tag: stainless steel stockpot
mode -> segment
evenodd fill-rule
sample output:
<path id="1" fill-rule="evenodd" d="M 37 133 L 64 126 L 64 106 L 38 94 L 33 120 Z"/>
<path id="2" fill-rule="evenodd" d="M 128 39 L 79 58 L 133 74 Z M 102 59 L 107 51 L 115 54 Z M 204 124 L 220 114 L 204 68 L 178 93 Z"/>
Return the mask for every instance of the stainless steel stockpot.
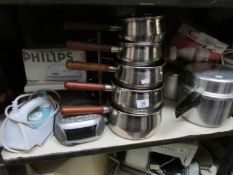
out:
<path id="1" fill-rule="evenodd" d="M 154 64 L 159 61 L 162 57 L 162 51 L 161 44 L 159 43 L 150 43 L 146 42 L 138 43 L 120 43 L 120 46 L 112 46 L 99 44 L 95 44 L 86 42 L 68 41 L 67 40 L 66 45 L 67 48 L 83 50 L 89 51 L 108 52 L 117 53 L 119 61 L 123 62 L 125 64 L 137 66 L 144 66 Z"/>
<path id="2" fill-rule="evenodd" d="M 181 116 L 187 120 L 195 124 L 206 127 L 219 127 L 231 115 L 232 111 L 231 111 L 233 104 L 233 70 L 225 66 L 208 63 L 194 63 L 186 66 L 183 74 L 182 81 L 182 85 L 180 90 L 179 99 L 179 103 L 176 109 L 176 117 Z"/>
<path id="3" fill-rule="evenodd" d="M 163 72 L 164 78 L 164 97 L 167 99 L 176 100 L 178 96 L 179 82 L 179 71 L 174 68 L 175 67 L 168 66 L 166 65 L 164 69 L 164 74 Z"/>
<path id="4" fill-rule="evenodd" d="M 154 65 L 142 67 L 137 66 L 132 66 L 120 64 L 119 63 L 117 67 L 108 66 L 110 65 L 91 63 L 86 63 L 74 61 L 69 61 L 65 64 L 67 68 L 73 70 L 81 70 L 94 71 L 111 72 L 115 72 L 115 80 L 120 84 L 125 87 L 141 90 L 146 89 L 153 89 L 162 85 L 163 81 L 163 69 L 164 63 L 162 63 L 158 65 Z"/>
<path id="5" fill-rule="evenodd" d="M 119 26 L 114 26 L 97 24 L 89 23 L 67 22 L 63 25 L 66 30 L 74 30 L 95 31 L 115 31 L 120 32 L 120 38 L 128 41 L 137 42 L 159 42 L 163 41 L 165 34 L 165 20 L 164 16 L 153 16 L 149 17 L 139 17 L 127 18 L 123 19 L 120 21 L 121 25 Z"/>
<path id="6" fill-rule="evenodd" d="M 119 136 L 128 139 L 145 139 L 150 137 L 154 135 L 159 127 L 162 119 L 161 115 L 162 107 L 158 108 L 158 110 L 153 112 L 154 113 L 135 114 L 131 113 L 126 113 L 112 106 L 111 107 L 107 106 L 61 106 L 61 111 L 63 115 L 87 114 L 94 113 L 108 113 L 108 116 L 109 126 L 112 131 Z"/>
<path id="7" fill-rule="evenodd" d="M 123 87 L 120 87 L 116 85 L 99 84 L 95 83 L 85 83 L 74 81 L 67 81 L 63 84 L 66 89 L 77 90 L 81 90 L 102 91 L 109 91 L 113 93 L 110 96 L 110 101 L 117 107 L 123 111 L 132 113 L 134 112 L 139 113 L 152 112 L 156 110 L 157 108 L 163 104 L 163 94 L 162 89 L 164 88 L 160 87 L 155 89 L 147 90 L 137 90 L 127 89 Z"/>

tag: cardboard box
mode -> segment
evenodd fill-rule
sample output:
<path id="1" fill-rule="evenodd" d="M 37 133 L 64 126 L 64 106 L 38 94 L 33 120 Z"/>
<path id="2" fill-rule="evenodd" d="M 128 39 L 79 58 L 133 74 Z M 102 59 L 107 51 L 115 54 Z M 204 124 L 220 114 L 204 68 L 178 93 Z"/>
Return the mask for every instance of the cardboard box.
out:
<path id="1" fill-rule="evenodd" d="M 84 82 L 86 81 L 86 71 L 68 70 L 65 65 L 67 60 L 79 61 L 86 62 L 86 53 L 83 51 L 74 50 L 61 48 L 62 49 L 24 49 L 22 50 L 24 65 L 27 81 L 25 88 L 25 92 L 29 92 L 41 89 L 46 88 L 57 90 L 64 89 L 63 84 L 65 80 L 76 80 Z"/>
<path id="2" fill-rule="evenodd" d="M 106 154 L 97 154 L 99 155 L 94 155 L 78 157 L 69 159 L 57 160 L 49 161 L 51 162 L 32 164 L 28 164 L 26 165 L 27 173 L 29 175 L 108 175 L 113 163 L 107 156 Z"/>

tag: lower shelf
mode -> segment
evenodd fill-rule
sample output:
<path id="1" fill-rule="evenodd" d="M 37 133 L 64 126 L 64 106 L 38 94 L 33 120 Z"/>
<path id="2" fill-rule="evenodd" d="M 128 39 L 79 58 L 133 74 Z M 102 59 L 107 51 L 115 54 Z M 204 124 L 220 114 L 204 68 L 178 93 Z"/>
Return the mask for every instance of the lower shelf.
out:
<path id="1" fill-rule="evenodd" d="M 116 135 L 106 126 L 104 133 L 101 138 L 95 141 L 74 146 L 66 146 L 62 145 L 58 142 L 54 136 L 47 140 L 42 147 L 38 147 L 28 153 L 11 153 L 3 150 L 1 154 L 5 164 L 24 163 L 43 160 L 49 159 L 71 157 L 101 153 L 108 152 L 122 151 L 124 150 L 136 148 L 143 147 L 166 144 L 174 142 L 180 142 L 193 139 L 210 138 L 223 136 L 233 134 L 233 118 L 229 118 L 221 127 L 217 128 L 207 128 L 198 126 L 190 123 L 181 118 L 177 119 L 176 120 L 174 112 L 175 104 L 173 101 L 166 101 L 163 108 L 162 113 L 162 122 L 156 134 L 148 139 L 140 140 L 133 141 L 124 139 Z"/>

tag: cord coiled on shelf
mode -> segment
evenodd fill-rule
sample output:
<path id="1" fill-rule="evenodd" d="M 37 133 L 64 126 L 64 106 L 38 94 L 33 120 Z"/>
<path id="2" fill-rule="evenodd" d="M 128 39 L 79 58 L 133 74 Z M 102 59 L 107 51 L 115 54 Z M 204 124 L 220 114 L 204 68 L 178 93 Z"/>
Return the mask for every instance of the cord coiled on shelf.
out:
<path id="1" fill-rule="evenodd" d="M 57 92 L 49 89 L 41 89 L 43 90 L 36 91 L 33 93 L 23 94 L 19 96 L 13 101 L 12 100 L 12 104 L 6 107 L 4 112 L 6 117 L 3 122 L 1 128 L 0 132 L 1 142 L 2 146 L 8 151 L 15 153 L 25 152 L 29 152 L 30 150 L 29 151 L 17 150 L 10 148 L 4 144 L 3 138 L 4 128 L 6 124 L 7 120 L 11 120 L 14 122 L 23 124 L 27 125 L 36 124 L 41 124 L 43 123 L 55 115 L 58 111 L 59 110 L 60 96 Z M 59 101 L 55 101 L 49 94 L 48 97 L 51 102 L 52 102 L 53 108 L 53 112 L 50 113 L 49 117 L 46 118 L 46 119 L 39 121 L 28 121 L 26 122 L 22 120 L 16 119 L 10 116 L 9 113 L 10 108 L 11 108 L 11 112 L 14 113 L 18 112 L 18 109 L 22 106 L 27 102 L 33 98 L 33 96 L 37 95 L 39 91 L 43 91 L 52 92 L 57 96 L 58 100 Z M 28 99 L 24 101 L 19 104 L 18 101 L 23 98 L 26 98 L 24 97 L 28 97 Z M 51 133 L 48 137 L 49 137 L 54 133 Z"/>

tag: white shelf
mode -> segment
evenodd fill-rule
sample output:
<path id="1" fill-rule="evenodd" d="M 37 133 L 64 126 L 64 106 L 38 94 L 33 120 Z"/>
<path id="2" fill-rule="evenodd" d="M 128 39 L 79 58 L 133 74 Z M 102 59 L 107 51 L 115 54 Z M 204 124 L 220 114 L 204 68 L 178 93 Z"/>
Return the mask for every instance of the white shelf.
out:
<path id="1" fill-rule="evenodd" d="M 125 150 L 131 148 L 143 147 L 162 144 L 171 142 L 176 141 L 176 142 L 194 138 L 198 138 L 208 136 L 220 136 L 226 133 L 233 134 L 233 118 L 229 118 L 222 127 L 216 128 L 207 128 L 198 126 L 190 123 L 181 118 L 177 119 L 175 118 L 174 109 L 175 103 L 171 101 L 167 101 L 163 107 L 162 116 L 162 122 L 156 134 L 150 138 L 142 140 L 133 141 L 124 139 L 116 135 L 106 126 L 104 133 L 101 138 L 95 141 L 74 146 L 66 146 L 62 145 L 58 142 L 54 136 L 49 139 L 45 143 L 42 147 L 38 147 L 33 150 L 29 153 L 10 153 L 4 150 L 2 152 L 2 157 L 5 163 L 21 163 L 29 161 L 49 158 L 62 157 L 72 157 L 79 155 L 83 155 L 107 152 L 112 152 L 121 150 Z"/>

